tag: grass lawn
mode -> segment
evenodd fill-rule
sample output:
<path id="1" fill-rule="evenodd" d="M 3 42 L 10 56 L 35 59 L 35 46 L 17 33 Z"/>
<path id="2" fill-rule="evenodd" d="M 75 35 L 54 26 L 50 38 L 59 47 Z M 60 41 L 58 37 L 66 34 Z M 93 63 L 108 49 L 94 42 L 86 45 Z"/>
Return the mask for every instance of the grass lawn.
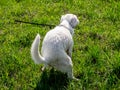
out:
<path id="1" fill-rule="evenodd" d="M 0 89 L 3 90 L 34 90 L 32 89 L 39 90 L 120 90 L 120 1 L 118 0 L 0 0 Z M 80 80 L 76 82 L 76 81 L 69 80 L 65 74 L 49 68 L 45 71 L 41 73 L 41 67 L 44 65 L 37 65 L 32 61 L 30 53 L 30 49 L 32 42 L 37 34 L 38 33 L 41 35 L 42 41 L 47 31 L 48 32 L 50 28 L 46 26 L 41 26 L 14 22 L 15 20 L 19 20 L 38 23 L 58 25 L 61 15 L 65 14 L 68 13 L 72 13 L 77 15 L 81 23 L 75 28 L 73 55 L 72 53 L 73 68 L 75 77 L 79 78 Z"/>

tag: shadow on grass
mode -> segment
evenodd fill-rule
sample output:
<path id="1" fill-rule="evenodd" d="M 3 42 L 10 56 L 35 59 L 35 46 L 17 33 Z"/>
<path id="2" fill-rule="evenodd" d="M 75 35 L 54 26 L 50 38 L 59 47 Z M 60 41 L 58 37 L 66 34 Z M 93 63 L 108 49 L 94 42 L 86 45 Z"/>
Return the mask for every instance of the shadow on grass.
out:
<path id="1" fill-rule="evenodd" d="M 50 72 L 47 72 L 46 70 L 42 73 L 40 81 L 38 82 L 36 88 L 33 90 L 67 90 L 68 85 L 69 83 L 69 79 L 68 81 L 67 75 L 57 71 L 54 71 L 54 69 L 51 69 Z"/>

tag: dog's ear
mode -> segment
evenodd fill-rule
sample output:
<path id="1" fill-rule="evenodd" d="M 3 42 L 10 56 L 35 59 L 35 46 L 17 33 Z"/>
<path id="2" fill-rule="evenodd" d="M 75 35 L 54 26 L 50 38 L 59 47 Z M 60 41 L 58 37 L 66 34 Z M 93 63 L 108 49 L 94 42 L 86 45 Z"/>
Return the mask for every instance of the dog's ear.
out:
<path id="1" fill-rule="evenodd" d="M 73 16 L 70 23 L 73 28 L 79 23 L 79 19 L 78 21 L 77 16 L 74 15 L 74 18 Z"/>
<path id="2" fill-rule="evenodd" d="M 62 15 L 61 18 L 60 23 L 64 20 L 64 16 L 66 15 Z"/>

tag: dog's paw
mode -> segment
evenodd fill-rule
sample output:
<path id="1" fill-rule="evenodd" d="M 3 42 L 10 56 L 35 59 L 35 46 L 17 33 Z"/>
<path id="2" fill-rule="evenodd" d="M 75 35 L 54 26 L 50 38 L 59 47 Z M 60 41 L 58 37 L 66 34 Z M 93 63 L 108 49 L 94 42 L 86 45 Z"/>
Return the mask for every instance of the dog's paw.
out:
<path id="1" fill-rule="evenodd" d="M 42 73 L 45 69 L 45 67 L 42 67 L 41 69 Z"/>
<path id="2" fill-rule="evenodd" d="M 79 81 L 79 79 L 74 77 L 73 76 L 72 80 L 77 81 Z"/>

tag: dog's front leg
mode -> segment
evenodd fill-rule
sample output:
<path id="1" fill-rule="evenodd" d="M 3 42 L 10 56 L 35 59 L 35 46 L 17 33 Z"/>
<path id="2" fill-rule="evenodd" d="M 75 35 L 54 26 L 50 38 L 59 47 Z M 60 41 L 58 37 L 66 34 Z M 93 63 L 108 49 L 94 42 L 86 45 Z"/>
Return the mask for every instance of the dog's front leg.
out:
<path id="1" fill-rule="evenodd" d="M 44 71 L 47 66 L 49 65 L 45 64 L 44 65 L 41 70 L 42 71 Z"/>
<path id="2" fill-rule="evenodd" d="M 70 66 L 67 73 L 68 77 L 69 78 L 73 80 L 80 80 L 74 77 L 72 67 Z"/>
<path id="3" fill-rule="evenodd" d="M 69 59 L 68 63 L 69 62 L 66 67 L 67 68 L 67 72 L 68 78 L 75 80 L 80 80 L 76 78 L 75 78 L 73 74 L 73 69 L 72 68 L 73 66 L 72 61 L 70 57 L 68 57 L 68 61 Z"/>

